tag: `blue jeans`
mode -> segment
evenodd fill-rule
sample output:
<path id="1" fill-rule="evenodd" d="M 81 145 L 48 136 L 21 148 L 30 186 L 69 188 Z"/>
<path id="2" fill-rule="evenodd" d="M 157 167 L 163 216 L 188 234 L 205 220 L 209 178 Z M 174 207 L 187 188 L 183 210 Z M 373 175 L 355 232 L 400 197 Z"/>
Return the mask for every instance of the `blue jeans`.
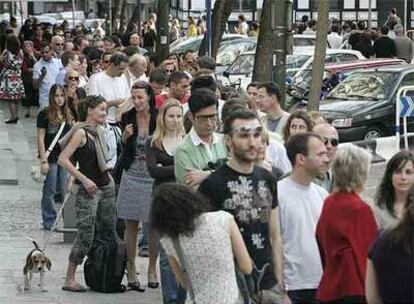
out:
<path id="1" fill-rule="evenodd" d="M 62 195 L 64 197 L 66 193 L 66 183 L 68 174 L 63 168 L 56 163 L 49 163 L 49 171 L 44 182 L 42 193 L 41 205 L 42 217 L 43 225 L 45 229 L 51 229 L 53 224 L 56 219 L 56 211 L 54 207 L 54 197 L 56 192 L 56 188 L 58 184 Z"/>
<path id="2" fill-rule="evenodd" d="M 161 245 L 159 248 L 159 252 L 160 260 L 159 258 L 160 270 L 161 284 L 163 299 L 163 304 L 184 304 L 186 299 L 186 290 L 178 285 L 172 270 L 170 266 L 165 252 Z"/>
<path id="3" fill-rule="evenodd" d="M 148 249 L 149 245 L 148 237 L 149 233 L 149 223 L 143 223 L 142 228 L 142 230 L 140 234 L 140 237 L 138 245 L 139 249 Z"/>

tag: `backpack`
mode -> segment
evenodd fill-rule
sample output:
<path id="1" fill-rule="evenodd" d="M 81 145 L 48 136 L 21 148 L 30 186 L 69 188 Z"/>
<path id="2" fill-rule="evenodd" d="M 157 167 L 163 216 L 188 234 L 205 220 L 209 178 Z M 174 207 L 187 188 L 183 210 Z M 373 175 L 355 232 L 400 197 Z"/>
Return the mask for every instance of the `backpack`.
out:
<path id="1" fill-rule="evenodd" d="M 84 274 L 86 285 L 96 292 L 111 293 L 124 292 L 127 288 L 121 284 L 125 272 L 127 257 L 125 243 L 117 238 L 117 240 L 105 241 L 95 240 L 89 253 L 86 261 L 84 265 Z"/>

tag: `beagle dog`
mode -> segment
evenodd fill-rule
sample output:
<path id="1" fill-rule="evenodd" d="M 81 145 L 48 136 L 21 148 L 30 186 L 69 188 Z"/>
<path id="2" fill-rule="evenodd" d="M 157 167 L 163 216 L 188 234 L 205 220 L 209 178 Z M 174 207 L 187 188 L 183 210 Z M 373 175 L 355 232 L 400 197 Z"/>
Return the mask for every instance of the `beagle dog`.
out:
<path id="1" fill-rule="evenodd" d="M 40 273 L 40 279 L 39 286 L 42 291 L 47 291 L 44 286 L 44 275 L 46 271 L 46 267 L 50 272 L 51 268 L 51 261 L 39 247 L 35 241 L 32 241 L 35 247 L 27 256 L 25 265 L 23 269 L 23 273 L 25 277 L 24 282 L 24 290 L 30 290 L 32 281 L 33 273 Z"/>

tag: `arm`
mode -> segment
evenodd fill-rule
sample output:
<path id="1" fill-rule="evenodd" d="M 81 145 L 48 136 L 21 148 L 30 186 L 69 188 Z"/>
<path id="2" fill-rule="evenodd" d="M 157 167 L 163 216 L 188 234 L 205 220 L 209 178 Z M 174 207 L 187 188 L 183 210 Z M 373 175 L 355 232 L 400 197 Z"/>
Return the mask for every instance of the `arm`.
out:
<path id="1" fill-rule="evenodd" d="M 170 266 L 178 283 L 183 287 L 186 289 L 188 289 L 188 285 L 186 282 L 185 278 L 182 274 L 180 267 L 177 261 L 174 257 L 170 256 L 167 256 Z"/>
<path id="2" fill-rule="evenodd" d="M 275 208 L 270 211 L 269 225 L 269 229 L 270 239 L 272 247 L 272 254 L 273 254 L 272 258 L 273 262 L 274 274 L 278 282 L 278 287 L 283 291 L 285 290 L 283 274 L 283 247 L 280 229 L 279 219 L 278 208 Z"/>
<path id="3" fill-rule="evenodd" d="M 174 178 L 174 165 L 166 166 L 159 166 L 157 162 L 156 154 L 158 149 L 154 147 L 151 146 L 151 144 L 150 140 L 147 141 L 146 150 L 146 162 L 149 173 L 151 177 L 155 179 L 168 178 Z"/>
<path id="4" fill-rule="evenodd" d="M 83 184 L 86 190 L 90 195 L 94 195 L 97 189 L 97 187 L 93 181 L 92 181 L 78 170 L 76 168 L 72 163 L 70 159 L 78 147 L 80 147 L 86 144 L 86 134 L 84 130 L 80 129 L 74 133 L 67 145 L 64 149 L 59 156 L 59 160 L 58 161 L 59 165 L 66 169 L 73 176 Z"/>
<path id="5" fill-rule="evenodd" d="M 251 260 L 245 244 L 241 234 L 237 225 L 233 217 L 229 221 L 230 234 L 233 252 L 239 268 L 242 272 L 246 274 L 250 274 L 253 268 Z"/>
<path id="6" fill-rule="evenodd" d="M 382 301 L 379 294 L 377 281 L 375 269 L 373 264 L 371 260 L 367 258 L 367 270 L 365 284 L 365 296 L 368 304 L 382 304 Z"/>
<path id="7" fill-rule="evenodd" d="M 46 129 L 42 128 L 37 128 L 37 144 L 39 157 L 40 165 L 41 170 L 42 174 L 47 174 L 48 170 L 49 172 L 49 167 L 47 158 L 46 153 L 46 149 L 44 143 L 46 131 Z"/>
<path id="8" fill-rule="evenodd" d="M 174 164 L 175 172 L 174 170 L 176 180 L 178 184 L 185 185 L 185 176 L 188 170 L 194 168 L 194 166 L 192 166 L 191 159 L 187 153 L 181 149 L 177 149 L 176 153 L 174 157 Z"/>

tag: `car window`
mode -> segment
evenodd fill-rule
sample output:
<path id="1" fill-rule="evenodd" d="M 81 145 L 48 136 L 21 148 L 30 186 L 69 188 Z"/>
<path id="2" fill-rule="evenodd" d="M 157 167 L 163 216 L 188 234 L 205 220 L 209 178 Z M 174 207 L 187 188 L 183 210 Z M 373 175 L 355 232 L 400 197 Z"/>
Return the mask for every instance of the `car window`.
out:
<path id="1" fill-rule="evenodd" d="M 388 98 L 392 92 L 399 75 L 397 72 L 378 72 L 374 71 L 372 72 L 355 72 L 350 75 L 333 89 L 327 97 L 329 99 L 354 100 L 356 101 L 361 100 L 383 100 Z"/>
<path id="2" fill-rule="evenodd" d="M 303 65 L 311 56 L 307 55 L 288 55 L 286 59 L 286 68 L 289 69 L 297 68 L 301 68 Z"/>
<path id="3" fill-rule="evenodd" d="M 337 61 L 342 61 L 340 62 L 349 61 L 353 61 L 358 60 L 358 57 L 354 54 L 350 54 L 341 53 L 333 55 L 336 57 Z"/>
<path id="4" fill-rule="evenodd" d="M 414 85 L 414 73 L 410 73 L 406 75 L 405 75 L 402 81 L 401 82 L 400 86 L 405 86 L 412 85 L 410 86 Z"/>
<path id="5" fill-rule="evenodd" d="M 292 44 L 296 47 L 297 46 L 314 46 L 315 44 L 315 39 L 313 38 L 295 37 L 294 38 L 294 44 Z"/>
<path id="6" fill-rule="evenodd" d="M 240 55 L 231 66 L 227 71 L 231 74 L 249 74 L 253 72 L 254 63 L 254 59 L 255 55 L 253 54 L 249 54 L 247 55 Z"/>
<path id="7" fill-rule="evenodd" d="M 244 40 L 246 39 L 240 39 L 238 40 L 234 40 L 230 43 L 227 43 L 223 45 L 220 45 L 218 51 L 216 61 L 217 65 L 229 65 L 233 63 L 240 54 L 251 51 L 255 50 L 257 45 L 257 41 L 252 39 Z"/>
<path id="8" fill-rule="evenodd" d="M 325 60 L 324 62 L 327 63 L 331 63 L 336 62 L 336 60 L 334 56 L 332 55 L 326 55 Z"/>

